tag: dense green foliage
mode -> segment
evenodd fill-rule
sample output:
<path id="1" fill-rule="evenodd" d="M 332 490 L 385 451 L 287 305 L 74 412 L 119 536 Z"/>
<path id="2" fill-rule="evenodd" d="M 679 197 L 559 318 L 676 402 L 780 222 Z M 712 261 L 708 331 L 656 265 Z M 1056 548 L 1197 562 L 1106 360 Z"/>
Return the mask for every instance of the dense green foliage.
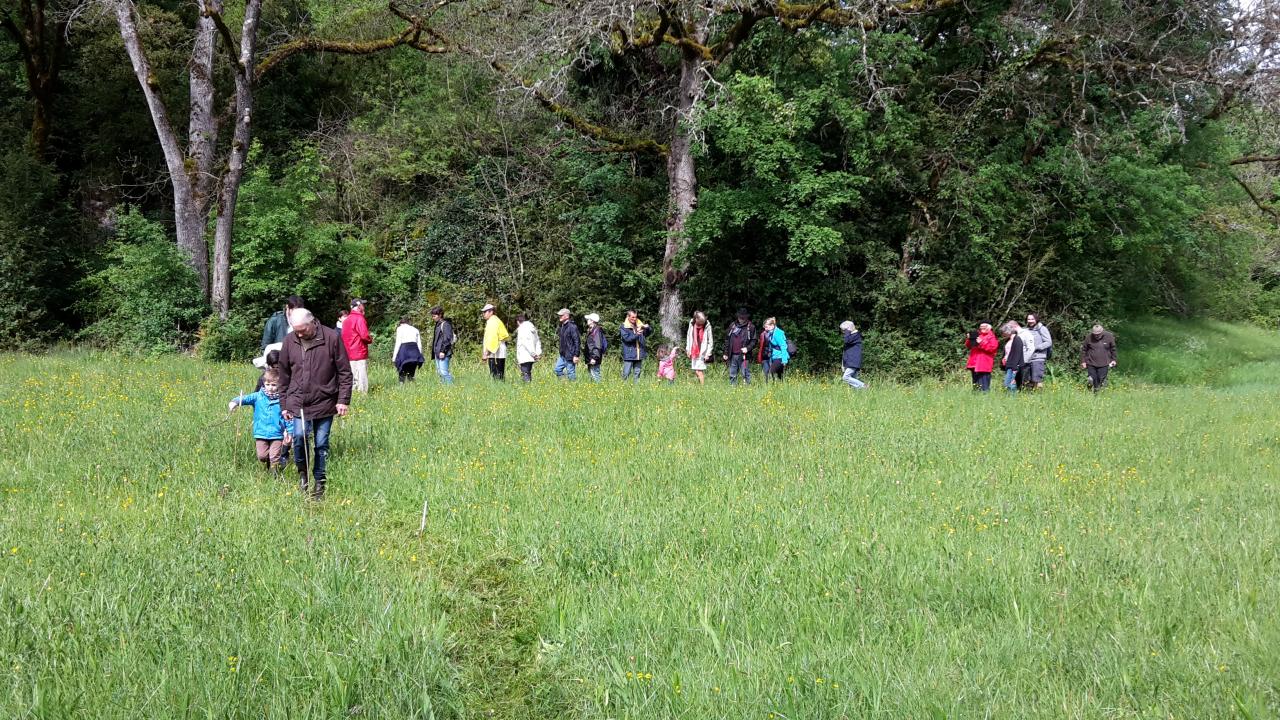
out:
<path id="1" fill-rule="evenodd" d="M 975 396 L 964 387 L 882 386 L 857 395 L 831 379 L 739 388 L 695 385 L 686 372 L 676 387 L 622 384 L 612 363 L 605 384 L 556 385 L 542 362 L 532 386 L 491 384 L 476 363 L 456 362 L 457 384 L 446 389 L 429 377 L 399 388 L 385 360 L 372 363 L 374 387 L 334 429 L 329 498 L 316 506 L 255 465 L 247 411 L 227 419 L 225 401 L 252 386 L 255 372 L 245 365 L 68 354 L 0 357 L 0 656 L 0 715 L 7 717 L 420 717 L 452 718 L 1031 717 L 1269 717 L 1280 711 L 1277 574 L 1276 375 L 1224 389 L 1141 386 L 1121 367 L 1116 388 L 1095 398 L 1064 376 L 1039 395 Z M 1147 325 L 1154 336 L 1254 338 L 1248 328 Z M 1246 360 L 1280 363 L 1275 339 L 1215 353 L 1227 367 Z M 1144 357 L 1148 348 L 1129 344 L 1121 359 Z M 1201 351 L 1187 343 L 1179 353 L 1195 364 Z"/>
<path id="2" fill-rule="evenodd" d="M 1228 43 L 1210 2 L 1150 10 L 1149 22 L 1130 28 L 1127 5 L 1107 0 L 1081 15 L 1069 4 L 972 3 L 865 32 L 822 26 L 795 33 L 765 22 L 714 71 L 708 97 L 693 118 L 700 193 L 690 225 L 685 310 L 705 309 L 720 326 L 739 305 L 779 318 L 805 349 L 796 362 L 816 368 L 835 361 L 831 327 L 851 317 L 868 332 L 868 363 L 911 377 L 934 375 L 950 366 L 956 336 L 975 323 L 1039 311 L 1058 334 L 1074 336 L 1093 321 L 1154 314 L 1203 315 L 1273 325 L 1280 317 L 1280 236 L 1276 225 L 1274 164 L 1227 165 L 1241 155 L 1272 152 L 1280 134 L 1274 115 L 1242 93 L 1224 113 L 1215 109 L 1221 91 L 1200 83 L 1177 86 L 1105 65 L 1126 33 L 1171 63 L 1189 63 Z M 663 157 L 601 152 L 468 52 L 432 55 L 404 49 L 358 56 L 298 54 L 263 80 L 232 254 L 231 314 L 141 345 L 115 334 L 125 351 L 200 344 L 205 358 L 243 358 L 254 352 L 262 321 L 286 294 L 299 293 L 328 322 L 353 294 L 368 297 L 375 328 L 443 302 L 468 330 L 477 304 L 496 300 L 507 317 L 524 310 L 547 320 L 560 305 L 617 319 L 628 306 L 650 319 L 657 309 L 668 185 Z M 118 218 L 129 204 L 163 226 L 173 222 L 161 153 L 110 16 L 84 16 L 67 36 L 47 158 L 34 161 L 19 149 L 31 113 L 16 45 L 0 33 L 7 82 L 0 85 L 0 129 L 10 137 L 0 187 L 0 300 L 19 309 L 0 320 L 0 336 L 31 344 L 101 325 L 96 313 L 119 298 L 76 298 L 75 287 L 97 291 L 121 261 Z M 617 57 L 593 48 L 596 64 L 567 71 L 564 101 L 589 118 L 640 136 L 665 137 L 677 53 L 666 47 Z M 375 38 L 399 27 L 381 3 L 326 4 L 295 0 L 266 7 L 264 52 L 279 44 L 272 34 Z M 182 124 L 191 3 L 140 2 L 149 56 L 176 123 Z M 447 28 L 461 38 L 492 32 L 481 14 L 461 12 Z M 1090 35 L 1105 52 L 1085 68 L 1065 35 Z M 219 85 L 230 83 L 229 69 L 219 64 Z M 1232 175 L 1251 186 L 1261 209 Z M 476 36 L 477 48 L 503 39 Z"/>
<path id="3" fill-rule="evenodd" d="M 84 336 L 102 345 L 127 347 L 143 353 L 173 352 L 197 328 L 203 311 L 203 304 L 192 273 L 179 251 L 167 237 L 162 226 L 143 217 L 136 209 L 131 208 L 118 220 L 115 245 L 106 253 L 107 264 L 83 283 L 89 299 L 86 314 L 95 320 L 84 332 Z"/>

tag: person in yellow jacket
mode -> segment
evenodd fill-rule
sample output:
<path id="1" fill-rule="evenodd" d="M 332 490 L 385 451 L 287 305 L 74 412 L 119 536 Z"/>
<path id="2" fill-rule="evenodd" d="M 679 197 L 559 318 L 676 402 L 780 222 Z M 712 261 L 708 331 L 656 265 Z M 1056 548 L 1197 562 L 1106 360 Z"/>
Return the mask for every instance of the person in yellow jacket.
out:
<path id="1" fill-rule="evenodd" d="M 495 314 L 495 307 L 491 304 L 486 304 L 482 309 L 482 316 L 485 321 L 485 327 L 482 348 L 482 359 L 488 362 L 491 378 L 498 381 L 503 381 L 505 376 L 505 361 L 507 353 L 507 346 L 506 342 L 510 336 L 508 331 L 504 324 Z"/>

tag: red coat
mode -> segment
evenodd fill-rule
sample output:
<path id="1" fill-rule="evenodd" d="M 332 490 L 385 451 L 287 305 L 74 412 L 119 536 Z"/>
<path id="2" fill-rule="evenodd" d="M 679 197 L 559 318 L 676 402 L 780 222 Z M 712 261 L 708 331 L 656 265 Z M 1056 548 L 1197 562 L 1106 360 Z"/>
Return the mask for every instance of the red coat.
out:
<path id="1" fill-rule="evenodd" d="M 342 340 L 349 360 L 366 360 L 368 356 L 368 345 L 372 342 L 365 317 L 362 312 L 352 311 L 343 322 L 342 333 Z"/>
<path id="2" fill-rule="evenodd" d="M 993 332 L 980 332 L 976 346 L 972 344 L 967 336 L 965 340 L 965 347 L 970 349 L 966 368 L 978 372 L 993 372 L 996 352 L 999 346 L 999 341 Z"/>

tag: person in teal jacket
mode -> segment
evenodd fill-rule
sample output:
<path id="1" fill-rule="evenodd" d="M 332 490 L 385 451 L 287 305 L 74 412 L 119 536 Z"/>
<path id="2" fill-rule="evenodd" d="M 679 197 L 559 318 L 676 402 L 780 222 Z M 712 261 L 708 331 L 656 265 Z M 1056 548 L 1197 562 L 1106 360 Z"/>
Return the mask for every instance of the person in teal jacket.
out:
<path id="1" fill-rule="evenodd" d="M 776 318 L 771 317 L 766 319 L 764 326 L 765 331 L 768 335 L 769 339 L 770 363 L 768 373 L 775 380 L 782 380 L 786 365 L 790 362 L 790 356 L 787 339 L 783 329 L 777 326 Z"/>
<path id="2" fill-rule="evenodd" d="M 285 447 L 291 444 L 291 438 L 282 414 L 279 390 L 279 372 L 274 369 L 268 369 L 262 376 L 263 390 L 251 394 L 240 396 L 229 402 L 228 411 L 234 411 L 238 406 L 247 405 L 253 406 L 253 433 L 255 440 L 257 458 L 271 469 L 275 470 L 282 466 Z"/>

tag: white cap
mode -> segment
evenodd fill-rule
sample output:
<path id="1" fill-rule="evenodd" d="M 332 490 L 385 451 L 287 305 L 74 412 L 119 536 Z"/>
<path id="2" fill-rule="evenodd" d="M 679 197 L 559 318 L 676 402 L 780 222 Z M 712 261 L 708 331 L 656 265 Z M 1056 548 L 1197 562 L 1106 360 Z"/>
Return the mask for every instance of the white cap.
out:
<path id="1" fill-rule="evenodd" d="M 852 331 L 856 329 L 855 325 L 851 320 L 847 320 L 841 323 L 840 328 L 842 330 L 848 331 Z"/>
<path id="2" fill-rule="evenodd" d="M 599 324 L 600 320 L 600 316 L 595 313 L 590 313 L 584 316 L 587 321 L 594 323 Z"/>
<path id="3" fill-rule="evenodd" d="M 558 311 L 557 315 L 562 316 L 571 315 L 571 311 L 567 308 L 563 308 Z"/>
<path id="4" fill-rule="evenodd" d="M 482 308 L 481 313 L 491 311 L 496 309 L 494 305 L 486 303 Z"/>
<path id="5" fill-rule="evenodd" d="M 282 349 L 282 343 L 271 343 L 264 347 L 262 355 L 259 357 L 253 358 L 252 363 L 256 368 L 262 369 L 266 367 L 267 363 L 267 356 L 272 350 L 279 351 Z"/>

